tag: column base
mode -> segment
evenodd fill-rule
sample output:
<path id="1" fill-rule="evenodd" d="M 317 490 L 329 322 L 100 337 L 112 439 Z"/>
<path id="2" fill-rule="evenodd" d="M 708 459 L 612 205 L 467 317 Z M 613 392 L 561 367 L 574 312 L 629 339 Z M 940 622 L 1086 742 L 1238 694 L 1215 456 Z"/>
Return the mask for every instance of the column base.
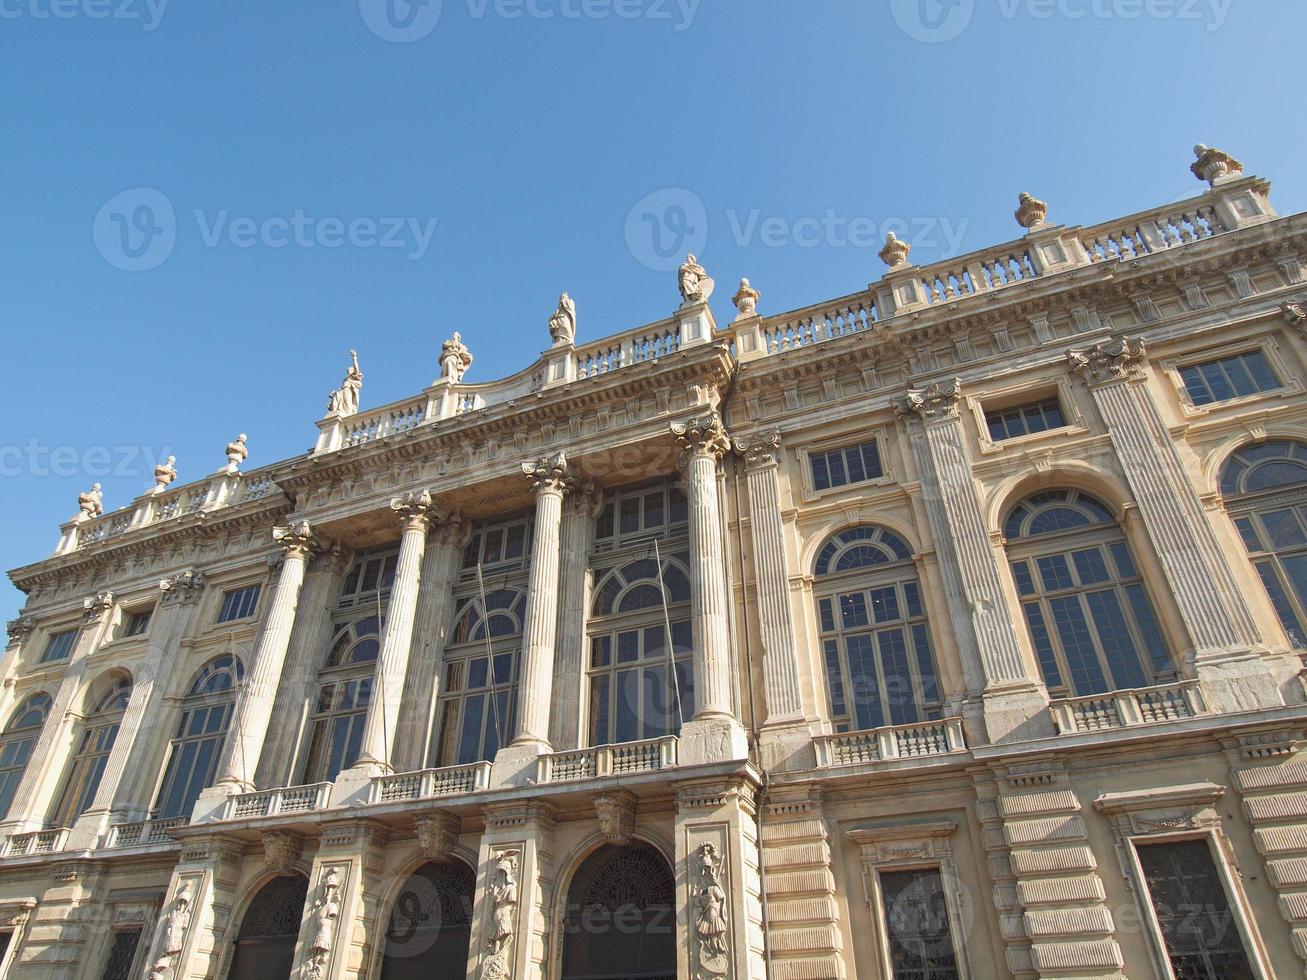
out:
<path id="1" fill-rule="evenodd" d="M 390 767 L 374 762 L 359 762 L 353 767 L 339 773 L 335 778 L 330 796 L 330 806 L 334 808 L 367 804 L 370 793 L 372 781 L 375 777 L 391 773 Z"/>
<path id="2" fill-rule="evenodd" d="M 816 767 L 816 755 L 813 740 L 813 728 L 806 720 L 763 728 L 759 738 L 759 751 L 761 764 L 765 770 L 773 772 L 789 772 L 810 770 Z"/>
<path id="3" fill-rule="evenodd" d="M 683 725 L 679 736 L 678 761 L 679 766 L 700 765 L 732 761 L 748 761 L 749 751 L 747 734 L 738 719 L 728 716 L 711 716 L 703 718 L 695 718 Z"/>
<path id="4" fill-rule="evenodd" d="M 1194 667 L 1200 692 L 1207 710 L 1212 713 L 1231 713 L 1276 708 L 1302 700 L 1301 685 L 1297 679 L 1301 668 L 1295 656 L 1251 653 L 1227 658 L 1198 659 Z"/>
<path id="5" fill-rule="evenodd" d="M 111 812 L 107 810 L 92 810 L 81 815 L 70 828 L 65 845 L 65 849 L 71 851 L 93 850 L 99 847 L 100 842 L 109 829 Z"/>
<path id="6" fill-rule="evenodd" d="M 221 820 L 230 797 L 246 792 L 252 791 L 252 787 L 247 787 L 237 783 L 219 783 L 203 790 L 199 796 L 191 814 L 191 823 L 196 824 L 213 822 Z"/>
<path id="7" fill-rule="evenodd" d="M 963 714 L 969 730 L 967 734 L 971 744 L 1002 744 L 1052 736 L 1056 734 L 1049 708 L 1049 700 L 1043 687 L 1031 686 L 987 692 L 979 699 L 970 699 L 963 705 Z"/>
<path id="8" fill-rule="evenodd" d="M 551 752 L 550 745 L 538 742 L 527 742 L 505 746 L 498 751 L 493 762 L 489 787 L 493 789 L 526 786 L 535 784 L 538 758 Z"/>

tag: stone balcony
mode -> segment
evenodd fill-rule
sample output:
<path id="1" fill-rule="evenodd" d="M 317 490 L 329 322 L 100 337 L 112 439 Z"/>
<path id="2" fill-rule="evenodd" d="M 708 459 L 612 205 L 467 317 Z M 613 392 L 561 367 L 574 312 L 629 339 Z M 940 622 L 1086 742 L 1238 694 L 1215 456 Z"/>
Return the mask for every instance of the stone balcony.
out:
<path id="1" fill-rule="evenodd" d="M 1195 682 L 1184 683 L 1110 692 L 1100 695 L 1056 700 L 1049 706 L 1059 735 L 1070 735 L 1106 731 L 1192 718 L 1207 713 Z"/>
<path id="2" fill-rule="evenodd" d="M 234 795 L 227 802 L 220 818 L 224 821 L 242 820 L 269 816 L 308 813 L 323 809 L 327 806 L 333 784 L 326 782 L 301 786 L 287 787 Z"/>
<path id="3" fill-rule="evenodd" d="M 865 765 L 967 752 L 961 718 L 947 718 L 939 721 L 892 726 L 863 731 L 819 736 L 815 741 L 818 766 L 824 768 Z"/>
<path id="4" fill-rule="evenodd" d="M 488 790 L 490 782 L 491 765 L 488 761 L 473 764 L 378 776 L 372 780 L 368 800 L 370 804 L 395 803 L 454 797 Z"/>

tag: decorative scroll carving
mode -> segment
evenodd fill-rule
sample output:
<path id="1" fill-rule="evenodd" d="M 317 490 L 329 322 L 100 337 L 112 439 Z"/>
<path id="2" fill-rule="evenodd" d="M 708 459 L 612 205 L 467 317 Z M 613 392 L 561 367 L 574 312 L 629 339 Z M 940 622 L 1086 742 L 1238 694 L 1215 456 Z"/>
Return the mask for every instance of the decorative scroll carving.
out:
<path id="1" fill-rule="evenodd" d="M 683 300 L 683 306 L 710 300 L 716 284 L 693 254 L 689 254 L 684 264 L 679 268 L 678 283 Z"/>
<path id="2" fill-rule="evenodd" d="M 303 843 L 299 836 L 285 831 L 268 831 L 263 834 L 262 841 L 264 851 L 265 863 L 270 871 L 280 874 L 291 872 L 302 853 Z"/>
<path id="3" fill-rule="evenodd" d="M 308 521 L 300 521 L 293 524 L 274 528 L 273 533 L 273 538 L 281 547 L 285 557 L 294 557 L 309 558 L 314 550 L 315 544 L 311 527 Z"/>
<path id="4" fill-rule="evenodd" d="M 1072 370 L 1079 374 L 1088 386 L 1099 385 L 1131 377 L 1137 373 L 1146 356 L 1146 345 L 1142 339 L 1120 338 L 1098 344 L 1082 352 L 1067 351 L 1067 360 Z"/>
<path id="5" fill-rule="evenodd" d="M 1286 322 L 1301 329 L 1307 328 L 1307 303 L 1300 301 L 1287 301 L 1282 304 L 1281 309 Z"/>
<path id="6" fill-rule="evenodd" d="M 193 913 L 193 885 L 188 879 L 182 882 L 171 906 L 161 918 L 158 927 L 159 937 L 156 949 L 156 959 L 149 972 L 149 980 L 163 980 L 174 976 L 177 957 L 183 952 L 187 930 Z"/>
<path id="7" fill-rule="evenodd" d="M 1019 207 L 1015 213 L 1015 217 L 1019 225 L 1028 230 L 1035 230 L 1041 228 L 1045 223 L 1048 207 L 1047 203 L 1035 198 L 1027 192 L 1022 192 L 1019 196 Z"/>
<path id="8" fill-rule="evenodd" d="M 325 976 L 335 942 L 341 909 L 339 869 L 331 867 L 325 873 L 320 886 L 320 892 L 312 911 L 312 930 L 307 949 L 307 955 L 301 974 L 303 980 L 321 980 Z"/>
<path id="9" fill-rule="evenodd" d="M 10 644 L 24 640 L 35 628 L 35 622 L 31 619 L 24 616 L 7 622 L 7 634 Z"/>
<path id="10" fill-rule="evenodd" d="M 461 342 L 461 334 L 456 331 L 451 338 L 443 343 L 440 358 L 443 378 L 455 383 L 460 383 L 472 364 L 474 359 L 469 349 Z"/>
<path id="11" fill-rule="evenodd" d="M 780 430 L 774 429 L 767 432 L 756 433 L 734 440 L 734 451 L 742 457 L 748 467 L 772 465 L 777 462 L 782 438 Z"/>
<path id="12" fill-rule="evenodd" d="M 1195 177 L 1212 185 L 1220 178 L 1230 176 L 1238 176 L 1243 174 L 1243 165 L 1238 160 L 1218 149 L 1199 144 L 1194 149 L 1195 161 L 1190 168 Z"/>
<path id="13" fill-rule="evenodd" d="M 698 874 L 695 896 L 695 929 L 699 967 L 695 975 L 700 980 L 728 976 L 730 968 L 727 898 L 722 879 L 724 861 L 713 844 L 706 842 L 700 844 L 695 854 Z"/>
<path id="14" fill-rule="evenodd" d="M 911 244 L 898 239 L 895 233 L 891 232 L 887 234 L 885 245 L 879 253 L 880 258 L 892 271 L 907 266 L 912 248 Z"/>
<path id="15" fill-rule="evenodd" d="M 73 519 L 79 522 L 83 522 L 101 516 L 103 512 L 103 493 L 101 484 L 95 482 L 90 490 L 79 494 L 78 498 L 79 514 Z"/>
<path id="16" fill-rule="evenodd" d="M 113 593 L 106 591 L 83 600 L 83 607 L 84 619 L 87 625 L 95 625 L 103 622 L 113 609 L 116 600 Z"/>
<path id="17" fill-rule="evenodd" d="M 154 471 L 155 485 L 149 493 L 156 495 L 165 491 L 177 478 L 176 457 L 169 455 L 165 461 L 157 465 Z"/>
<path id="18" fill-rule="evenodd" d="M 247 459 L 249 454 L 246 434 L 242 433 L 235 440 L 227 445 L 226 449 L 227 465 L 224 471 L 228 474 L 235 474 L 239 472 L 240 465 Z"/>
<path id="19" fill-rule="evenodd" d="M 732 300 L 738 311 L 737 320 L 743 319 L 757 315 L 757 304 L 761 297 L 760 291 L 752 287 L 748 278 L 741 278 L 739 289 Z"/>
<path id="20" fill-rule="evenodd" d="M 892 405 L 898 417 L 916 418 L 925 421 L 940 421 L 958 418 L 958 408 L 961 397 L 961 382 L 956 379 L 931 384 L 924 389 L 909 389 L 905 395 L 892 401 Z"/>
<path id="21" fill-rule="evenodd" d="M 624 846 L 630 843 L 634 832 L 637 798 L 627 790 L 616 790 L 611 792 L 599 794 L 594 799 L 596 815 L 600 830 L 608 842 L 615 845 Z"/>
<path id="22" fill-rule="evenodd" d="M 419 845 L 425 857 L 433 861 L 444 863 L 450 860 L 457 845 L 460 828 L 460 821 L 456 815 L 442 811 L 434 813 L 418 815 L 415 819 L 415 829 Z"/>
<path id="23" fill-rule="evenodd" d="M 718 412 L 711 413 L 691 419 L 684 423 L 673 423 L 670 428 L 681 450 L 689 456 L 711 456 L 718 462 L 730 448 L 730 440 Z"/>
<path id="24" fill-rule="evenodd" d="M 159 587 L 163 595 L 164 604 L 179 603 L 189 604 L 197 600 L 203 592 L 206 582 L 203 572 L 193 569 L 188 569 L 176 575 L 161 581 Z"/>
<path id="25" fill-rule="evenodd" d="M 558 307 L 551 317 L 549 323 L 550 336 L 556 345 L 564 345 L 574 343 L 576 332 L 576 305 L 567 292 L 563 292 L 560 297 Z"/>
<path id="26" fill-rule="evenodd" d="M 433 521 L 438 520 L 445 515 L 436 505 L 430 491 L 424 490 L 406 493 L 389 501 L 391 510 L 398 515 L 405 530 L 412 529 L 426 531 Z"/>
<path id="27" fill-rule="evenodd" d="M 521 467 L 524 475 L 531 479 L 533 488 L 537 493 L 548 492 L 562 493 L 566 491 L 569 481 L 567 453 L 560 451 L 550 456 L 543 457 L 536 461 L 523 463 Z"/>
<path id="28" fill-rule="evenodd" d="M 520 897 L 519 886 L 520 850 L 510 849 L 499 852 L 496 861 L 490 893 L 492 903 L 490 928 L 487 943 L 487 955 L 482 963 L 481 977 L 485 980 L 504 980 L 513 976 L 512 950 L 516 929 Z"/>

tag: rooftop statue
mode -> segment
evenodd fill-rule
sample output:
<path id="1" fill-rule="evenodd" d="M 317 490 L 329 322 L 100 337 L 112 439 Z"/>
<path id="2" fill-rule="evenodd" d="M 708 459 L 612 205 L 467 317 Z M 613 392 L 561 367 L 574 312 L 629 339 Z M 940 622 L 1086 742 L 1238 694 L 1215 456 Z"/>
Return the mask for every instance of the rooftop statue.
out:
<path id="1" fill-rule="evenodd" d="M 550 334 L 555 344 L 570 344 L 574 343 L 576 332 L 576 305 L 567 292 L 563 292 L 560 297 L 558 307 L 550 319 L 549 324 Z"/>
<path id="2" fill-rule="evenodd" d="M 892 270 L 907 266 L 912 246 L 908 243 L 902 241 L 892 232 L 888 232 L 886 242 L 878 257 Z"/>
<path id="3" fill-rule="evenodd" d="M 81 493 L 78 498 L 79 512 L 76 520 L 85 521 L 101 516 L 103 512 L 103 502 L 102 485 L 96 482 L 89 491 Z"/>
<path id="4" fill-rule="evenodd" d="M 359 409 L 360 393 L 364 376 L 360 369 L 357 351 L 351 349 L 349 353 L 351 357 L 352 363 L 340 387 L 329 394 L 328 413 L 344 417 L 355 415 Z"/>
<path id="5" fill-rule="evenodd" d="M 461 334 L 456 331 L 451 338 L 442 345 L 440 360 L 442 371 L 442 377 L 456 383 L 460 383 L 473 362 L 473 356 L 467 347 L 461 342 Z"/>
<path id="6" fill-rule="evenodd" d="M 698 262 L 694 254 L 689 254 L 685 262 L 680 268 L 678 282 L 684 305 L 709 301 L 715 286 L 715 282 Z"/>

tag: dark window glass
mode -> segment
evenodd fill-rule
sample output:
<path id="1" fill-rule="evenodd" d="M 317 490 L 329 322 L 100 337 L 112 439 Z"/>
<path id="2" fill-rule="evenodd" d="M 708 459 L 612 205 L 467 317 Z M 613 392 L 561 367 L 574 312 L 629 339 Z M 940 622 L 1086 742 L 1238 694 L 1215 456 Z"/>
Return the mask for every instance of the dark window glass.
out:
<path id="1" fill-rule="evenodd" d="M 937 869 L 895 872 L 881 872 L 880 877 L 889 945 L 889 951 L 894 980 L 960 980 L 942 877 Z"/>
<path id="2" fill-rule="evenodd" d="M 1058 399 L 1052 398 L 1036 402 L 1000 409 L 986 410 L 986 420 L 991 440 L 995 442 L 1066 426 L 1065 417 Z"/>
<path id="3" fill-rule="evenodd" d="M 1258 350 L 1182 368 L 1180 373 L 1193 405 L 1200 406 L 1277 389 L 1282 385 L 1263 352 Z"/>
<path id="4" fill-rule="evenodd" d="M 40 659 L 41 663 L 47 663 L 67 659 L 71 653 L 78 631 L 74 630 L 68 630 L 51 635 L 44 651 Z"/>
<path id="5" fill-rule="evenodd" d="M 813 453 L 808 457 L 814 490 L 823 490 L 880 478 L 884 474 L 878 444 L 874 441 L 825 452 Z"/>
<path id="6" fill-rule="evenodd" d="M 228 591 L 224 593 L 217 620 L 220 624 L 248 618 L 253 615 L 261 592 L 261 586 L 257 585 L 241 589 Z"/>
<path id="7" fill-rule="evenodd" d="M 152 616 L 152 610 L 132 612 L 127 617 L 123 629 L 123 637 L 136 637 L 144 635 L 148 631 Z"/>
<path id="8" fill-rule="evenodd" d="M 129 980 L 141 935 L 138 930 L 115 932 L 109 956 L 101 980 Z"/>

